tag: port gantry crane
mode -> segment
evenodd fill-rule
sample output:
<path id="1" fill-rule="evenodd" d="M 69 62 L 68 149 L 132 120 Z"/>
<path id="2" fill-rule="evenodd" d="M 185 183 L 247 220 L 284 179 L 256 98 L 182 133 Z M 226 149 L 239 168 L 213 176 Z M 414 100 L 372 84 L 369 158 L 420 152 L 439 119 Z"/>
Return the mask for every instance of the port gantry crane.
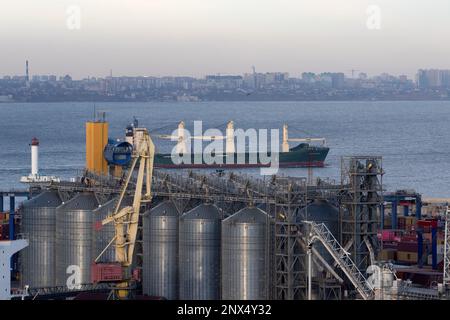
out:
<path id="1" fill-rule="evenodd" d="M 94 282 L 110 282 L 114 284 L 112 289 L 115 298 L 126 299 L 130 293 L 132 280 L 128 271 L 133 262 L 133 257 L 137 238 L 140 212 L 142 206 L 150 203 L 152 199 L 151 188 L 155 148 L 152 140 L 146 129 L 142 129 L 141 139 L 135 145 L 135 149 L 133 153 L 133 160 L 128 172 L 113 214 L 105 218 L 101 223 L 103 226 L 110 223 L 114 223 L 115 236 L 97 258 L 96 262 L 110 246 L 114 243 L 116 260 L 113 264 L 109 263 L 101 263 L 95 264 L 96 269 Z M 122 202 L 127 192 L 130 182 L 138 163 L 139 165 L 137 176 L 135 182 L 135 188 L 132 206 L 121 206 Z M 145 179 L 145 193 L 143 193 L 144 181 Z"/>

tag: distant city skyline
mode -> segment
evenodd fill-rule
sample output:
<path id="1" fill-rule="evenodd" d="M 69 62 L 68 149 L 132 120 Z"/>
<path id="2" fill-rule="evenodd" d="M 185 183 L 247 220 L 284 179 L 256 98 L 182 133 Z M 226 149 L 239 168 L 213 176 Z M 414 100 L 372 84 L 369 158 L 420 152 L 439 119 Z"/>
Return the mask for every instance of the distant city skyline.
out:
<path id="1" fill-rule="evenodd" d="M 272 74 L 281 73 L 286 74 L 290 77 L 295 78 L 301 78 L 304 73 L 311 73 L 319 75 L 329 73 L 342 73 L 347 78 L 357 78 L 361 75 L 371 78 L 383 75 L 391 75 L 396 77 L 405 76 L 410 80 L 415 80 L 416 77 L 421 70 L 450 70 L 448 69 L 441 69 L 426 67 L 416 69 L 411 75 L 406 73 L 396 74 L 385 70 L 378 73 L 371 74 L 362 70 L 355 69 L 347 70 L 325 70 L 321 71 L 309 70 L 304 70 L 297 73 L 293 73 L 286 70 L 258 70 L 255 66 L 251 66 L 248 70 L 243 70 L 234 73 L 230 72 L 210 73 L 194 75 L 190 74 L 115 74 L 114 69 L 110 69 L 107 74 L 95 74 L 76 76 L 78 72 L 71 72 L 59 74 L 47 72 L 33 73 L 33 66 L 32 61 L 26 59 L 23 63 L 22 70 L 18 70 L 16 73 L 6 74 L 0 74 L 0 79 L 7 77 L 27 77 L 28 75 L 30 82 L 34 76 L 56 76 L 57 78 L 61 78 L 65 76 L 69 76 L 74 80 L 80 80 L 92 78 L 125 77 L 155 77 L 159 78 L 166 77 L 190 77 L 200 79 L 210 76 L 233 76 L 238 75 L 253 74 L 254 70 L 258 74 Z"/>
<path id="2" fill-rule="evenodd" d="M 60 76 L 52 75 L 23 75 L 3 76 L 0 80 L 0 102 L 23 102 L 82 101 L 173 101 L 186 102 L 228 100 L 228 101 L 257 100 L 261 101 L 284 100 L 302 101 L 333 100 L 446 100 L 450 100 L 450 70 L 419 69 L 415 81 L 404 75 L 396 76 L 385 73 L 371 77 L 364 73 L 356 74 L 348 78 L 341 72 L 327 72 L 321 73 L 305 72 L 298 76 L 283 72 L 257 72 L 229 75 L 206 75 L 202 77 L 174 76 L 157 77 L 153 76 L 141 76 L 93 77 L 81 79 L 74 79 L 69 75 Z"/>
<path id="3" fill-rule="evenodd" d="M 0 75 L 23 74 L 25 60 L 30 60 L 30 74 L 69 74 L 78 79 L 90 76 L 107 76 L 112 68 L 114 75 L 192 76 L 197 77 L 209 74 L 239 74 L 250 71 L 253 64 L 259 71 L 268 72 L 283 71 L 295 75 L 308 71 L 319 73 L 328 71 L 343 72 L 349 77 L 352 69 L 361 70 L 371 76 L 387 71 L 395 75 L 405 74 L 412 79 L 420 68 L 450 69 L 450 43 L 445 40 L 450 38 L 450 0 L 434 0 L 432 4 L 422 0 L 296 0 L 126 0 L 58 0 L 4 0 L 0 12 L 0 38 L 3 42 L 0 63 Z M 374 29 L 369 26 L 374 15 L 373 6 L 379 9 L 379 20 Z"/>

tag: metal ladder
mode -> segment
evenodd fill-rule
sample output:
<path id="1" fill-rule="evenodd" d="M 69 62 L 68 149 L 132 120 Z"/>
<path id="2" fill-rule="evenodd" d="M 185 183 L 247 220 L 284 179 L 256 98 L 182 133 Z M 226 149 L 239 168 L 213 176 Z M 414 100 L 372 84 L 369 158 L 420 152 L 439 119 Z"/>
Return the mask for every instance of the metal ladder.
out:
<path id="1" fill-rule="evenodd" d="M 450 205 L 447 205 L 445 216 L 445 240 L 444 245 L 443 278 L 443 283 L 446 291 L 450 289 Z"/>
<path id="2" fill-rule="evenodd" d="M 419 300 L 439 300 L 439 295 L 437 291 L 432 289 L 424 288 L 411 287 L 411 286 L 407 284 L 403 284 L 399 289 L 398 293 L 398 297 L 401 298 L 408 300 L 408 299 Z"/>
<path id="3" fill-rule="evenodd" d="M 303 221 L 310 225 L 310 235 L 311 237 L 309 243 L 312 244 L 316 239 L 321 242 L 347 277 L 364 300 L 369 300 L 374 298 L 374 289 L 357 267 L 350 257 L 350 255 L 339 243 L 328 229 L 325 224 L 321 223 L 320 224 L 308 221 Z"/>

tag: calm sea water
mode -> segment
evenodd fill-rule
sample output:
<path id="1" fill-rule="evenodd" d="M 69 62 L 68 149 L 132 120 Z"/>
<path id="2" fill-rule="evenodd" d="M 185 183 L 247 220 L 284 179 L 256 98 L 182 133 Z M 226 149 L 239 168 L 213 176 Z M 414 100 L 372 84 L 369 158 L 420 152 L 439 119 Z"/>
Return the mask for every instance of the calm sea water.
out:
<path id="1" fill-rule="evenodd" d="M 190 127 L 194 120 L 203 120 L 204 128 L 218 128 L 224 131 L 226 122 L 233 119 L 237 128 L 280 128 L 285 121 L 290 125 L 290 137 L 302 137 L 309 135 L 326 138 L 331 149 L 324 168 L 314 168 L 314 175 L 340 180 L 340 158 L 344 155 L 383 155 L 383 165 L 386 173 L 382 181 L 386 189 L 391 190 L 402 188 L 415 189 L 426 196 L 441 197 L 450 196 L 450 136 L 448 123 L 450 119 L 450 102 L 414 102 L 219 102 L 184 103 L 97 103 L 96 108 L 107 112 L 107 119 L 110 123 L 110 137 L 122 138 L 127 124 L 136 116 L 142 126 L 147 126 L 150 130 L 165 127 L 157 133 L 169 133 L 176 128 L 178 121 L 184 120 Z M 23 187 L 19 181 L 20 177 L 30 172 L 30 140 L 34 135 L 40 139 L 40 174 L 55 175 L 66 178 L 74 176 L 84 166 L 85 138 L 84 122 L 93 118 L 94 108 L 93 103 L 45 103 L 11 104 L 0 104 L 0 189 Z M 282 169 L 281 173 L 294 176 L 307 176 L 307 169 Z M 171 142 L 155 140 L 158 150 L 167 152 L 171 150 Z"/>

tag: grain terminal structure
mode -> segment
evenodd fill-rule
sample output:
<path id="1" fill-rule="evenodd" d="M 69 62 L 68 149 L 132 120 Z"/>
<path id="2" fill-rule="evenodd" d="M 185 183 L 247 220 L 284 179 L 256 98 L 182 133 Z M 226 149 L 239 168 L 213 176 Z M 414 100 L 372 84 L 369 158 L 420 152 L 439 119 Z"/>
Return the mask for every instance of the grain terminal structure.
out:
<path id="1" fill-rule="evenodd" d="M 377 238 L 373 228 L 379 220 L 376 211 L 370 211 L 381 204 L 382 169 L 380 157 L 354 157 L 346 160 L 353 169 L 344 172 L 352 178 L 343 177 L 341 183 L 318 179 L 311 185 L 303 178 L 272 176 L 262 179 L 240 174 L 219 172 L 208 174 L 190 172 L 178 173 L 163 171 L 154 171 L 152 187 L 153 201 L 142 215 L 138 249 L 135 268 L 140 271 L 142 287 L 135 290 L 144 294 L 171 299 L 277 299 L 340 298 L 345 289 L 350 296 L 370 298 L 351 273 L 343 274 L 340 268 L 346 269 L 327 252 L 326 243 L 313 245 L 315 253 L 312 260 L 314 271 L 312 281 L 308 282 L 308 268 L 309 236 L 316 231 L 309 224 L 324 225 L 338 241 L 350 251 L 357 244 L 356 262 L 370 261 L 370 252 L 377 252 Z M 22 231 L 34 230 L 40 219 L 30 219 L 33 204 L 50 193 L 62 203 L 53 203 L 55 231 L 47 236 L 56 242 L 54 265 L 56 282 L 53 290 L 65 291 L 63 287 L 72 273 L 68 268 L 73 265 L 80 266 L 81 282 L 74 290 L 95 290 L 103 287 L 91 283 L 89 267 L 101 252 L 101 248 L 113 234 L 111 229 L 99 228 L 99 220 L 112 209 L 121 185 L 120 177 L 103 176 L 87 171 L 77 182 L 54 182 L 44 185 L 34 184 L 35 193 L 44 192 L 24 205 Z M 29 284 L 33 293 L 51 292 L 52 281 L 42 285 L 30 271 L 36 267 L 36 262 L 27 258 L 25 250 L 21 257 L 22 270 L 29 276 L 23 278 L 23 284 Z M 352 237 L 346 232 L 352 225 L 360 230 Z M 109 249 L 102 255 L 112 257 L 114 253 Z M 361 214 L 374 214 L 368 221 Z M 36 242 L 37 247 L 47 245 Z M 362 242 L 368 248 L 363 251 Z"/>
<path id="2" fill-rule="evenodd" d="M 29 287 L 28 297 L 50 299 L 94 293 L 103 294 L 105 298 L 127 298 L 200 300 L 237 299 L 241 300 L 260 299 L 296 300 L 305 299 L 440 299 L 450 297 L 450 208 L 438 219 L 421 219 L 422 197 L 414 191 L 383 192 L 383 172 L 381 157 L 373 156 L 343 157 L 341 161 L 341 180 L 337 182 L 326 179 L 313 179 L 311 169 L 307 179 L 274 175 L 258 177 L 220 170 L 206 175 L 186 170 L 180 172 L 153 170 L 154 147 L 146 129 L 134 127 L 127 131 L 127 142 L 114 141 L 107 138 L 107 125 L 104 118 L 87 124 L 86 139 L 86 170 L 71 182 L 54 177 L 42 177 L 35 174 L 24 180 L 31 185 L 29 191 L 7 192 L 10 198 L 9 233 L 13 240 L 22 237 L 31 244 L 12 260 L 22 287 Z M 412 287 L 409 277 L 423 274 L 424 256 L 433 271 L 428 277 L 416 278 L 422 284 Z M 444 244 L 443 274 L 438 271 L 438 242 Z M 14 197 L 20 194 L 28 198 L 17 213 L 14 208 Z M 417 262 L 419 270 L 391 264 Z M 403 217 L 397 217 L 397 206 L 403 207 Z M 445 228 L 445 242 L 438 236 L 438 228 L 441 233 Z M 415 217 L 408 217 L 410 208 L 415 208 Z M 429 288 L 433 283 L 438 283 L 438 288 Z"/>

